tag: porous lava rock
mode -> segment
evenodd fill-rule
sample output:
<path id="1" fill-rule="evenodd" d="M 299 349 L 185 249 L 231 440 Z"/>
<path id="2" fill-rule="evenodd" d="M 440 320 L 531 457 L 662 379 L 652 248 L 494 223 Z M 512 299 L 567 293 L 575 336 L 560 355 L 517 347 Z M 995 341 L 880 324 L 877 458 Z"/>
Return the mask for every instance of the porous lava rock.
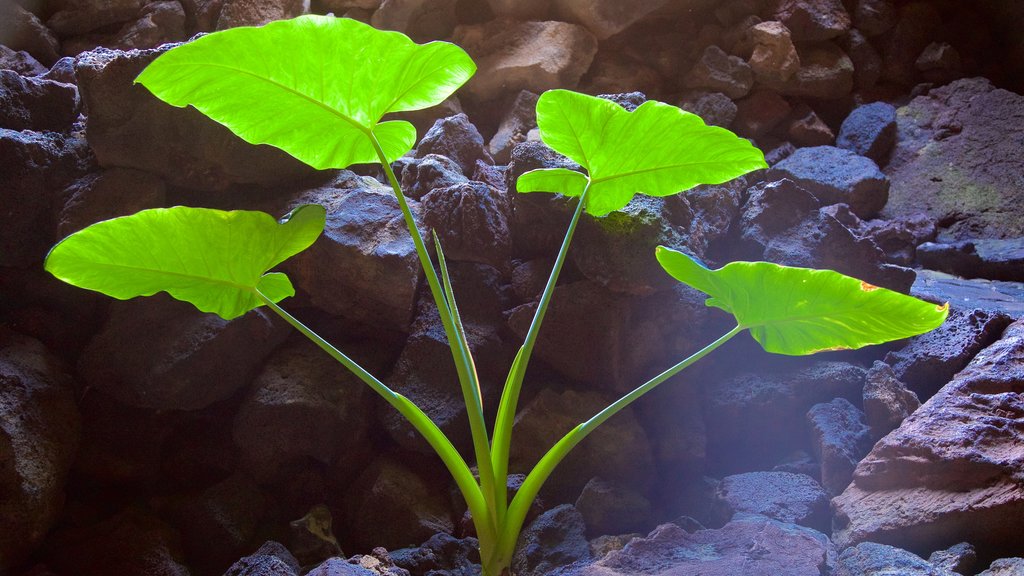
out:
<path id="1" fill-rule="evenodd" d="M 480 572 L 479 544 L 476 538 L 468 537 L 459 539 L 444 533 L 439 533 L 432 536 L 419 547 L 394 550 L 389 553 L 394 564 L 415 574 L 426 573 L 454 576 L 472 576 Z"/>
<path id="2" fill-rule="evenodd" d="M 1024 96 L 994 87 L 986 78 L 961 79 L 917 97 L 897 113 L 898 139 L 886 172 L 891 183 L 889 201 L 882 216 L 888 216 L 920 211 L 940 222 L 942 240 L 970 240 L 980 238 L 1011 238 L 1024 236 L 1024 219 L 1017 207 L 1024 201 L 1020 161 L 1020 143 L 1024 135 Z"/>
<path id="3" fill-rule="evenodd" d="M 234 135 L 226 128 L 191 108 L 177 108 L 161 102 L 140 85 L 133 85 L 134 80 L 151 61 L 174 46 L 166 45 L 157 49 L 126 52 L 101 48 L 80 54 L 75 61 L 75 71 L 87 116 L 86 139 L 101 166 L 133 168 L 153 173 L 176 185 L 195 190 L 220 190 L 234 184 L 275 185 L 313 174 L 312 169 L 280 150 L 266 146 L 252 146 Z"/>
<path id="4" fill-rule="evenodd" d="M 829 497 L 821 485 L 814 479 L 806 475 L 787 472 L 770 472 L 760 471 L 727 476 L 717 485 L 715 510 L 723 525 L 737 513 L 759 514 L 782 522 L 801 525 L 823 532 L 830 528 Z"/>
<path id="5" fill-rule="evenodd" d="M 840 494 L 850 482 L 856 464 L 870 449 L 872 444 L 868 427 L 864 421 L 864 413 L 845 398 L 836 398 L 829 402 L 816 404 L 808 411 L 807 416 L 811 432 L 811 446 L 814 456 L 820 464 L 821 485 L 832 495 Z"/>
<path id="6" fill-rule="evenodd" d="M 733 99 L 738 99 L 748 95 L 755 80 L 750 66 L 739 57 L 729 55 L 718 46 L 712 45 L 706 48 L 697 62 L 683 80 L 686 87 L 698 89 L 703 89 L 715 92 L 721 92 Z"/>
<path id="7" fill-rule="evenodd" d="M 888 545 L 871 542 L 864 542 L 841 551 L 835 576 L 859 576 L 889 574 L 898 574 L 902 576 L 947 576 L 948 573 L 940 570 L 924 559 L 908 551 Z"/>
<path id="8" fill-rule="evenodd" d="M 421 158 L 429 154 L 435 154 L 447 157 L 460 166 L 463 174 L 472 175 L 477 161 L 482 160 L 489 164 L 493 162 L 485 147 L 483 139 L 475 125 L 471 123 L 464 113 L 437 120 L 421 139 L 416 148 L 416 157 Z"/>
<path id="9" fill-rule="evenodd" d="M 825 100 L 833 100 L 841 98 L 849 94 L 853 87 L 854 79 L 854 65 L 849 56 L 836 44 L 832 42 L 801 44 L 797 45 L 797 52 L 801 64 L 799 69 L 785 80 L 770 76 L 764 76 L 759 79 L 763 86 L 787 96 Z"/>
<path id="10" fill-rule="evenodd" d="M 273 21 L 291 18 L 301 15 L 304 10 L 304 3 L 300 0 L 224 0 L 218 13 L 217 26 L 218 31 L 241 26 L 261 26 Z"/>
<path id="11" fill-rule="evenodd" d="M 286 547 L 276 541 L 267 541 L 255 552 L 238 560 L 227 569 L 223 576 L 297 576 L 301 570 L 299 563 Z"/>
<path id="12" fill-rule="evenodd" d="M 590 559 L 590 548 L 585 536 L 586 527 L 582 515 L 571 504 L 563 504 L 543 513 L 526 526 L 520 535 L 516 551 L 512 559 L 512 568 L 517 575 L 528 576 L 547 576 L 557 568 Z"/>
<path id="13" fill-rule="evenodd" d="M 846 203 L 858 217 L 867 218 L 874 216 L 886 205 L 890 184 L 888 179 L 879 169 L 874 161 L 849 150 L 830 146 L 817 146 L 799 149 L 784 160 L 773 166 L 767 175 L 769 179 L 789 178 L 813 194 L 824 205 Z"/>
<path id="14" fill-rule="evenodd" d="M 77 117 L 79 105 L 77 88 L 75 86 L 41 78 L 25 77 L 11 70 L 0 70 L 0 126 L 14 130 L 59 131 L 68 131 Z"/>
<path id="15" fill-rule="evenodd" d="M 598 39 L 603 40 L 624 30 L 634 23 L 640 20 L 652 12 L 668 4 L 668 0 L 640 0 L 624 4 L 616 0 L 551 0 L 554 10 L 554 14 L 560 18 L 583 25 L 595 35 Z"/>
<path id="16" fill-rule="evenodd" d="M 789 30 L 783 23 L 775 21 L 767 21 L 755 25 L 748 30 L 750 41 L 755 44 L 748 63 L 758 80 L 784 82 L 790 78 L 800 67 L 800 60 Z"/>
<path id="17" fill-rule="evenodd" d="M 66 480 L 76 454 L 80 431 L 80 418 L 70 378 L 63 363 L 39 342 L 0 327 L 0 494 L 0 514 L 4 519 L 4 529 L 0 531 L 0 571 L 10 570 L 28 557 L 56 522 L 64 505 Z"/>
<path id="18" fill-rule="evenodd" d="M 917 247 L 916 254 L 920 265 L 929 269 L 938 270 L 966 278 L 984 278 L 992 280 L 1017 281 L 1024 281 L 1024 237 L 1010 239 L 982 239 L 944 243 L 924 243 Z"/>
<path id="19" fill-rule="evenodd" d="M 632 540 L 622 550 L 615 550 L 593 563 L 571 566 L 554 571 L 551 576 L 631 576 L 639 573 L 652 576 L 667 576 L 698 573 L 704 576 L 734 576 L 738 574 L 785 574 L 793 576 L 817 576 L 831 571 L 836 562 L 836 550 L 825 535 L 811 529 L 770 519 L 763 516 L 743 514 L 719 529 L 703 529 L 689 532 L 674 524 L 662 524 L 646 537 Z"/>
<path id="20" fill-rule="evenodd" d="M 400 182 L 404 194 L 409 198 L 417 200 L 436 188 L 442 188 L 470 181 L 462 172 L 462 168 L 453 160 L 445 156 L 434 154 L 427 154 L 417 158 L 403 157 L 394 163 L 393 167 Z"/>
<path id="21" fill-rule="evenodd" d="M 47 68 L 39 62 L 30 54 L 23 50 L 16 51 L 4 45 L 0 45 L 0 69 L 11 70 L 23 76 L 36 76 L 46 74 Z"/>
<path id="22" fill-rule="evenodd" d="M 898 427 L 902 421 L 920 407 L 920 401 L 915 393 L 907 389 L 905 384 L 897 378 L 891 366 L 877 360 L 867 374 L 863 394 L 863 404 L 866 422 L 869 428 L 872 440 L 876 441 Z"/>
<path id="23" fill-rule="evenodd" d="M 862 156 L 868 157 L 883 167 L 896 141 L 896 107 L 882 101 L 856 107 L 842 123 L 836 143 L 836 147 L 848 149 Z"/>
<path id="24" fill-rule="evenodd" d="M 586 527 L 586 534 L 591 537 L 595 537 L 606 534 L 621 534 L 643 528 L 648 520 L 652 510 L 651 502 L 644 496 L 631 488 L 607 481 L 598 476 L 588 481 L 581 492 L 574 505 L 582 517 Z"/>
<path id="25" fill-rule="evenodd" d="M 1024 558 L 1018 557 L 1004 558 L 993 561 L 987 570 L 982 572 L 977 576 L 1014 576 L 1024 570 Z"/>
<path id="26" fill-rule="evenodd" d="M 1000 551 L 1017 549 L 1024 522 L 1024 495 L 1019 480 L 1024 459 L 1019 448 L 1024 410 L 1021 400 L 1021 383 L 1024 379 L 1024 322 L 1017 321 L 1008 328 L 1001 339 L 978 353 L 948 384 L 872 449 L 856 468 L 853 483 L 832 502 L 836 516 L 833 537 L 838 546 L 848 546 L 869 540 L 919 551 L 935 550 L 966 540 L 996 556 Z"/>
<path id="27" fill-rule="evenodd" d="M 800 42 L 810 42 L 828 40 L 841 35 L 851 27 L 851 18 L 840 0 L 775 0 L 773 4 L 772 15 L 775 19 L 781 22 L 791 31 L 793 39 Z"/>
<path id="28" fill-rule="evenodd" d="M 508 269 L 511 256 L 511 239 L 508 220 L 510 209 L 505 194 L 482 182 L 471 181 L 433 190 L 421 199 L 423 223 L 438 236 L 445 258 L 451 260 L 482 263 L 501 269 Z"/>
<path id="29" fill-rule="evenodd" d="M 536 93 L 521 89 L 512 102 L 487 146 L 488 151 L 496 162 L 505 164 L 509 162 L 512 150 L 514 146 L 526 140 L 528 133 L 536 127 L 536 104 L 539 97 Z"/>

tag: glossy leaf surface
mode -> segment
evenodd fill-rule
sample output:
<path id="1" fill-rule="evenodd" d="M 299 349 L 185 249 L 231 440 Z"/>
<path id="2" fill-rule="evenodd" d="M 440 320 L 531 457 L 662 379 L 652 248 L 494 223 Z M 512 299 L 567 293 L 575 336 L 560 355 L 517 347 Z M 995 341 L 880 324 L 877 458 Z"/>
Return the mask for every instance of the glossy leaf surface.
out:
<path id="1" fill-rule="evenodd" d="M 327 16 L 309 15 L 290 20 L 273 22 L 259 28 L 241 27 L 213 33 L 168 51 L 152 62 L 136 79 L 163 101 L 179 107 L 191 105 L 250 143 L 274 145 L 317 169 L 344 168 L 352 164 L 379 161 L 368 135 L 373 132 L 390 162 L 410 150 L 417 139 L 414 127 L 406 121 L 379 122 L 386 113 L 423 109 L 441 102 L 473 75 L 476 66 L 464 51 L 451 43 L 433 42 L 420 46 L 401 33 L 380 31 L 358 21 Z"/>
<path id="2" fill-rule="evenodd" d="M 133 215 L 99 222 L 69 236 L 52 248 L 45 262 L 45 269 L 61 280 L 79 287 L 97 291 L 122 300 L 163 291 L 180 300 L 190 302 L 203 312 L 211 312 L 229 320 L 261 305 L 257 290 L 275 303 L 295 293 L 290 281 L 283 273 L 266 273 L 273 267 L 311 245 L 322 232 L 325 222 L 325 210 L 319 205 L 304 205 L 295 209 L 279 223 L 267 213 L 251 211 L 224 211 L 200 208 L 179 207 L 144 210 Z"/>
<path id="3" fill-rule="evenodd" d="M 804 355 L 822 351 L 852 349 L 909 337 L 927 332 L 941 325 L 948 313 L 948 305 L 939 306 L 831 271 L 789 267 L 766 262 L 734 262 L 716 270 L 708 269 L 686 254 L 659 246 L 656 256 L 663 268 L 675 278 L 710 296 L 706 304 L 730 312 L 768 352 L 790 355 Z"/>
<path id="4" fill-rule="evenodd" d="M 590 187 L 586 208 L 588 213 L 598 216 L 624 207 L 636 193 L 658 196 L 672 195 L 700 184 L 719 184 L 753 170 L 767 167 L 762 153 L 749 142 L 722 128 L 707 126 L 700 117 L 664 103 L 649 100 L 631 112 L 608 100 L 565 90 L 553 90 L 544 93 L 537 102 L 537 118 L 542 140 L 551 148 L 580 164 L 590 176 Z M 517 190 L 521 192 L 546 191 L 578 196 L 582 190 L 579 176 L 564 169 L 540 169 L 525 173 L 518 179 Z"/>

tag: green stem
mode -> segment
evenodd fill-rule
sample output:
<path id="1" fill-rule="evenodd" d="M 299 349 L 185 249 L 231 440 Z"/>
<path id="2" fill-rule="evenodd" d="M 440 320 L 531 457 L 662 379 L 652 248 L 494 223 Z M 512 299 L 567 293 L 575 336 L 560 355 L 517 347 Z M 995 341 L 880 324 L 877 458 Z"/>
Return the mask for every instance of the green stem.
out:
<path id="1" fill-rule="evenodd" d="M 627 394 L 569 432 L 544 455 L 527 477 L 510 505 L 498 539 L 497 552 L 501 561 L 510 561 L 527 511 L 544 483 L 556 467 L 569 451 L 601 424 L 643 395 L 716 349 L 747 328 L 746 326 L 738 325 L 733 329 L 702 349 L 656 376 Z"/>
<path id="2" fill-rule="evenodd" d="M 482 395 L 468 347 L 464 345 L 454 321 L 452 312 L 419 230 L 400 185 L 378 141 L 371 131 L 368 135 L 397 199 L 440 316 L 456 367 L 467 410 L 481 487 L 487 506 L 488 514 L 484 517 L 479 517 L 473 512 L 474 525 L 482 542 L 481 532 L 490 531 L 497 533 L 498 527 L 495 523 L 495 479 L 492 468 L 490 443 L 483 412 Z"/>
<path id="3" fill-rule="evenodd" d="M 589 181 L 580 196 L 549 277 L 539 300 L 533 319 L 522 344 L 511 367 L 504 387 L 494 428 L 492 448 L 492 460 L 495 477 L 495 488 L 503 491 L 495 496 L 498 503 L 497 522 L 499 529 L 503 525 L 507 506 L 506 490 L 512 430 L 519 397 L 528 363 L 560 273 L 566 259 L 570 244 L 586 203 L 590 185 Z"/>
<path id="4" fill-rule="evenodd" d="M 370 387 L 409 420 L 436 452 L 452 476 L 466 501 L 471 513 L 486 518 L 488 511 L 484 496 L 465 461 L 439 428 L 413 403 L 405 397 L 395 392 L 366 370 L 290 314 L 257 290 L 256 295 L 272 310 Z M 494 544 L 494 535 L 484 534 L 478 536 L 482 547 L 486 544 L 490 549 Z"/>

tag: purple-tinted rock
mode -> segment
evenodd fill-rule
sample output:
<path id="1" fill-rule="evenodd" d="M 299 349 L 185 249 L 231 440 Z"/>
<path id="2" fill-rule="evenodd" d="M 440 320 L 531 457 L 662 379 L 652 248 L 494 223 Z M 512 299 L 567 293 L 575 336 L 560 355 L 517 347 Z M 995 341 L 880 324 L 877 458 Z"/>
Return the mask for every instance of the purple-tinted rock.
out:
<path id="1" fill-rule="evenodd" d="M 262 362 L 288 335 L 288 327 L 259 309 L 232 321 L 226 321 L 215 315 L 199 313 L 189 304 L 162 296 L 126 302 L 116 302 L 111 307 L 111 316 L 101 332 L 95 336 L 81 356 L 78 367 L 80 374 L 88 384 L 131 406 L 167 410 L 196 410 L 227 398 L 251 381 Z"/>
<path id="2" fill-rule="evenodd" d="M 856 231 L 859 236 L 870 238 L 886 255 L 886 260 L 890 263 L 902 266 L 910 266 L 915 263 L 917 247 L 923 243 L 934 240 L 936 235 L 936 225 L 933 220 L 919 213 L 890 220 L 877 219 L 861 223 L 860 227 Z"/>
<path id="3" fill-rule="evenodd" d="M 447 260 L 484 263 L 499 269 L 508 269 L 511 255 L 511 240 L 509 228 L 509 208 L 505 194 L 481 182 L 466 182 L 443 188 L 435 188 L 421 199 L 423 223 L 436 233 Z"/>
<path id="4" fill-rule="evenodd" d="M 316 203 L 326 207 L 327 217 L 324 233 L 311 248 L 290 259 L 286 266 L 296 285 L 307 292 L 316 306 L 330 313 L 359 322 L 384 325 L 406 331 L 412 319 L 417 287 L 421 273 L 420 263 L 393 190 L 368 177 L 360 177 L 348 171 L 341 171 L 329 185 L 304 192 L 293 200 L 293 204 Z M 419 213 L 419 203 L 412 201 L 410 205 L 414 215 Z"/>
<path id="5" fill-rule="evenodd" d="M 13 50 L 4 45 L 0 45 L 0 69 L 11 70 L 23 76 L 38 76 L 47 73 L 47 68 L 36 60 L 33 56 L 24 50 L 18 51 Z"/>
<path id="6" fill-rule="evenodd" d="M 917 271 L 917 278 L 914 283 L 911 293 L 917 297 L 934 302 L 949 302 L 952 308 L 969 310 L 974 309 L 1007 314 L 1013 317 L 1024 317 L 1024 287 L 1021 283 L 993 281 L 976 279 L 968 280 L 938 272 L 922 269 Z"/>
<path id="7" fill-rule="evenodd" d="M 129 21 L 137 15 L 144 4 L 144 0 L 110 0 L 103 2 L 91 2 L 87 0 L 68 0 L 61 3 L 60 8 L 48 18 L 47 24 L 52 30 L 61 36 L 72 36 L 82 34 L 113 25 Z"/>
<path id="8" fill-rule="evenodd" d="M 512 559 L 511 567 L 518 576 L 546 576 L 557 568 L 590 559 L 590 548 L 585 536 L 586 527 L 582 516 L 571 504 L 563 504 L 543 513 L 525 528 L 520 535 L 516 551 Z"/>
<path id="9" fill-rule="evenodd" d="M 869 429 L 865 422 L 864 413 L 844 398 L 836 398 L 830 402 L 817 404 L 811 408 L 807 414 L 812 436 L 811 447 L 821 467 L 821 484 L 832 495 L 839 494 L 850 482 L 856 464 L 869 451 L 872 444 Z"/>
<path id="10" fill-rule="evenodd" d="M 57 237 L 62 238 L 97 222 L 117 217 L 129 215 L 144 209 L 166 206 L 166 187 L 162 179 L 149 173 L 127 168 L 111 168 L 95 173 L 91 173 L 73 183 L 64 191 L 65 201 L 63 207 L 58 214 Z"/>
<path id="11" fill-rule="evenodd" d="M 635 539 L 620 550 L 614 551 L 592 564 L 576 565 L 553 572 L 550 576 L 632 576 L 638 574 L 653 576 L 667 576 L 697 574 L 704 576 L 735 576 L 739 574 L 785 574 L 789 576 L 818 576 L 830 573 L 836 562 L 836 550 L 825 535 L 811 529 L 781 522 L 756 515 L 742 515 L 719 529 L 688 532 L 674 524 L 666 524 L 658 527 L 645 538 Z"/>
<path id="12" fill-rule="evenodd" d="M 305 7 L 302 0 L 224 0 L 218 14 L 216 29 L 221 30 L 242 26 L 260 26 L 276 20 L 288 19 L 301 15 L 304 11 Z"/>
<path id="13" fill-rule="evenodd" d="M 1020 557 L 1014 557 L 1010 558 L 1002 558 L 992 562 L 988 569 L 978 574 L 978 576 L 1016 576 L 1024 570 L 1024 558 Z"/>
<path id="14" fill-rule="evenodd" d="M 846 11 L 841 0 L 775 0 L 772 15 L 774 20 L 781 21 L 790 31 L 794 41 L 803 42 L 827 40 L 839 36 L 848 30 L 851 25 L 850 15 Z"/>
<path id="15" fill-rule="evenodd" d="M 924 399 L 929 398 L 965 367 L 977 353 L 997 340 L 1013 319 L 1008 314 L 977 309 L 973 310 L 953 308 L 944 324 L 935 330 L 914 338 L 902 349 L 888 353 L 884 361 L 892 366 L 896 377 Z"/>
<path id="16" fill-rule="evenodd" d="M 830 146 L 818 146 L 800 149 L 770 169 L 768 175 L 769 179 L 789 178 L 813 194 L 823 205 L 845 203 L 862 219 L 876 215 L 885 205 L 888 198 L 889 180 L 872 160 L 850 151 Z"/>
<path id="17" fill-rule="evenodd" d="M 438 120 L 428 132 L 423 136 L 416 149 L 416 157 L 421 158 L 429 154 L 435 154 L 448 157 L 461 167 L 463 174 L 472 175 L 477 160 L 483 160 L 488 163 L 493 162 L 485 147 L 483 139 L 476 127 L 471 123 L 465 114 L 459 114 Z"/>
<path id="18" fill-rule="evenodd" d="M 391 551 L 390 556 L 396 565 L 415 574 L 427 573 L 452 576 L 474 576 L 480 572 L 479 544 L 476 538 L 470 537 L 459 539 L 444 533 L 437 533 L 417 548 L 408 548 Z"/>
<path id="19" fill-rule="evenodd" d="M 863 403 L 866 422 L 870 429 L 872 441 L 876 441 L 898 427 L 902 421 L 920 407 L 920 401 L 915 393 L 909 390 L 896 376 L 891 366 L 877 360 L 867 374 L 863 395 Z"/>
<path id="20" fill-rule="evenodd" d="M 25 51 L 45 65 L 50 65 L 58 59 L 59 43 L 50 30 L 31 12 L 25 9 L 17 2 L 2 2 L 0 6 L 0 37 L 3 45 L 15 51 Z"/>
<path id="21" fill-rule="evenodd" d="M 71 381 L 61 361 L 34 339 L 0 328 L 0 460 L 0 514 L 4 519 L 4 529 L 0 531 L 0 571 L 6 572 L 28 558 L 56 522 L 64 504 L 66 480 L 77 451 L 80 433 L 80 418 Z"/>
<path id="22" fill-rule="evenodd" d="M 857 0 L 852 16 L 854 26 L 868 36 L 874 36 L 886 32 L 895 24 L 897 15 L 893 0 Z"/>
<path id="23" fill-rule="evenodd" d="M 720 92 L 709 92 L 699 91 L 690 94 L 679 104 L 680 108 L 698 115 L 704 120 L 706 124 L 728 128 L 732 123 L 737 114 L 737 105 L 727 96 Z"/>
<path id="24" fill-rule="evenodd" d="M 862 576 L 888 574 L 898 574 L 902 576 L 944 576 L 944 573 L 922 558 L 908 551 L 888 545 L 871 542 L 865 542 L 849 548 L 840 553 L 836 576 Z"/>
<path id="25" fill-rule="evenodd" d="M 370 21 L 373 26 L 380 29 L 403 32 L 417 42 L 424 42 L 450 36 L 456 24 L 456 0 L 382 0 Z"/>
<path id="26" fill-rule="evenodd" d="M 718 487 L 716 493 L 716 510 L 724 524 L 737 513 L 759 514 L 782 522 L 801 525 L 824 532 L 830 528 L 829 496 L 818 482 L 807 475 L 784 472 L 751 472 L 724 477 Z"/>
<path id="27" fill-rule="evenodd" d="M 1024 376 L 1024 323 L 1019 321 L 1009 326 L 1000 340 L 979 352 L 967 367 L 872 449 L 856 468 L 853 482 L 832 504 L 836 515 L 833 538 L 840 547 L 870 540 L 912 550 L 936 550 L 964 540 L 994 552 L 1017 549 L 1020 534 L 1024 531 L 1024 498 L 1019 479 L 1024 469 L 1024 455 L 1019 448 L 1024 428 L 1024 405 L 1021 392 Z"/>
<path id="28" fill-rule="evenodd" d="M 340 558 L 331 558 L 311 570 L 305 576 L 378 576 L 373 571 Z"/>
<path id="29" fill-rule="evenodd" d="M 497 164 L 507 164 L 511 157 L 511 153 L 514 146 L 526 140 L 527 133 L 536 127 L 536 105 L 539 95 L 522 89 L 516 96 L 487 146 L 488 151 Z"/>
<path id="30" fill-rule="evenodd" d="M 144 49 L 154 48 L 167 42 L 180 42 L 186 40 L 185 26 L 186 22 L 186 14 L 181 4 L 176 0 L 160 0 L 146 4 L 135 18 L 123 24 L 117 31 L 110 33 L 93 33 L 66 39 L 62 44 L 62 52 L 66 55 L 74 56 L 100 46 L 121 50 Z"/>
<path id="31" fill-rule="evenodd" d="M 896 109 L 890 104 L 882 102 L 876 102 L 858 107 L 843 121 L 836 144 L 837 147 L 847 149 L 873 160 L 879 165 L 884 166 L 889 154 L 896 142 Z"/>
<path id="32" fill-rule="evenodd" d="M 453 160 L 447 157 L 434 154 L 429 154 L 419 158 L 412 158 L 404 157 L 395 162 L 400 165 L 401 171 L 397 170 L 403 192 L 407 197 L 418 200 L 436 188 L 443 188 L 470 181 L 461 171 L 461 167 Z"/>
<path id="33" fill-rule="evenodd" d="M 207 118 L 193 108 L 177 108 L 161 102 L 140 85 L 133 85 L 134 78 L 155 58 L 173 46 L 168 45 L 158 49 L 126 52 L 99 49 L 79 55 L 75 62 L 75 70 L 87 115 L 86 134 L 89 144 L 102 166 L 134 168 L 156 174 L 173 184 L 196 190 L 221 190 L 233 184 L 273 185 L 292 181 L 301 176 L 313 174 L 313 170 L 280 150 L 267 146 L 253 146 L 230 133 L 227 128 Z"/>
<path id="34" fill-rule="evenodd" d="M 597 536 L 605 534 L 621 534 L 642 528 L 647 522 L 652 511 L 650 501 L 641 494 L 627 487 L 618 485 L 596 477 L 588 481 L 575 503 L 575 507 L 581 515 L 586 527 L 587 536 Z"/>
<path id="35" fill-rule="evenodd" d="M 223 576 L 298 576 L 301 570 L 298 562 L 292 554 L 282 544 L 272 541 L 267 541 L 254 553 L 240 559 L 229 567 Z"/>
<path id="36" fill-rule="evenodd" d="M 744 97 L 749 93 L 754 81 L 753 73 L 750 66 L 740 58 L 726 54 L 719 46 L 711 45 L 706 48 L 698 61 L 685 77 L 683 81 L 686 87 L 724 93 L 728 98 L 737 99 Z"/>
<path id="37" fill-rule="evenodd" d="M 1024 237 L 1010 239 L 981 239 L 970 241 L 961 241 L 948 244 L 927 242 L 918 246 L 916 253 L 918 263 L 925 268 L 941 271 L 966 278 L 983 278 L 992 280 L 1015 281 L 1019 282 L 1024 281 Z"/>
<path id="38" fill-rule="evenodd" d="M 25 77 L 11 70 L 0 70 L 0 126 L 15 130 L 56 131 L 60 132 L 69 130 L 77 117 L 79 104 L 77 90 L 75 86 L 38 78 Z"/>
<path id="39" fill-rule="evenodd" d="M 973 545 L 967 542 L 961 542 L 946 549 L 933 552 L 928 558 L 928 562 L 940 570 L 944 570 L 958 574 L 968 574 L 973 573 L 977 562 L 977 554 Z"/>
<path id="40" fill-rule="evenodd" d="M 573 212 L 568 201 L 560 195 L 543 193 L 516 194 L 515 180 L 527 171 L 543 168 L 565 168 L 581 171 L 580 166 L 566 157 L 553 151 L 541 142 L 527 141 L 514 147 L 506 176 L 507 185 L 513 210 L 511 228 L 515 255 L 550 257 L 557 252 Z"/>

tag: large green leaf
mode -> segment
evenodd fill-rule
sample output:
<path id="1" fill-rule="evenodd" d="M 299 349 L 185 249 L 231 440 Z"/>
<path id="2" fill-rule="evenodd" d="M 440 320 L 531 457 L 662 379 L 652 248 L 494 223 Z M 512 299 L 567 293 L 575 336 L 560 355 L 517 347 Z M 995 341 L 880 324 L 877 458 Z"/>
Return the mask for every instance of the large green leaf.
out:
<path id="1" fill-rule="evenodd" d="M 253 211 L 225 211 L 201 208 L 179 207 L 144 210 L 132 215 L 99 222 L 69 236 L 52 248 L 46 259 L 45 269 L 61 280 L 79 287 L 97 291 L 122 300 L 164 291 L 177 299 L 190 302 L 203 312 L 211 312 L 229 320 L 263 304 L 256 290 L 275 303 L 295 293 L 292 284 L 284 274 L 266 272 L 312 244 L 324 229 L 325 211 L 320 205 L 304 205 L 295 209 L 278 223 L 269 214 Z"/>
<path id="2" fill-rule="evenodd" d="M 590 185 L 586 209 L 590 214 L 598 216 L 624 207 L 636 193 L 658 196 L 672 195 L 700 184 L 719 184 L 753 170 L 767 167 L 762 153 L 749 142 L 722 128 L 707 126 L 700 117 L 658 101 L 647 101 L 631 112 L 608 100 L 565 90 L 553 90 L 544 93 L 537 102 L 537 119 L 541 137 L 545 144 L 580 164 L 589 173 Z M 580 175 L 563 169 L 541 169 L 524 173 L 517 181 L 518 192 L 548 191 L 578 196 L 582 191 Z"/>
<path id="3" fill-rule="evenodd" d="M 441 102 L 472 76 L 476 67 L 467 54 L 454 44 L 435 42 L 419 45 L 400 33 L 380 31 L 358 21 L 327 16 L 308 15 L 290 20 L 273 22 L 259 28 L 241 27 L 213 33 L 168 51 L 152 62 L 136 79 L 163 101 L 182 108 L 190 104 L 252 144 L 272 144 L 317 169 L 343 168 L 353 164 L 379 161 L 368 135 L 375 134 L 389 162 L 410 151 L 416 140 L 415 128 L 406 121 L 379 122 L 386 113 L 422 109 Z"/>
<path id="4" fill-rule="evenodd" d="M 659 246 L 656 256 L 663 268 L 675 278 L 710 296 L 706 304 L 734 314 L 740 326 L 749 329 L 753 337 L 769 352 L 791 355 L 803 355 L 830 350 L 853 349 L 921 334 L 940 326 L 948 314 L 948 304 L 940 306 L 870 284 L 834 271 L 789 267 L 766 262 L 733 262 L 717 270 L 708 269 L 686 254 Z"/>

